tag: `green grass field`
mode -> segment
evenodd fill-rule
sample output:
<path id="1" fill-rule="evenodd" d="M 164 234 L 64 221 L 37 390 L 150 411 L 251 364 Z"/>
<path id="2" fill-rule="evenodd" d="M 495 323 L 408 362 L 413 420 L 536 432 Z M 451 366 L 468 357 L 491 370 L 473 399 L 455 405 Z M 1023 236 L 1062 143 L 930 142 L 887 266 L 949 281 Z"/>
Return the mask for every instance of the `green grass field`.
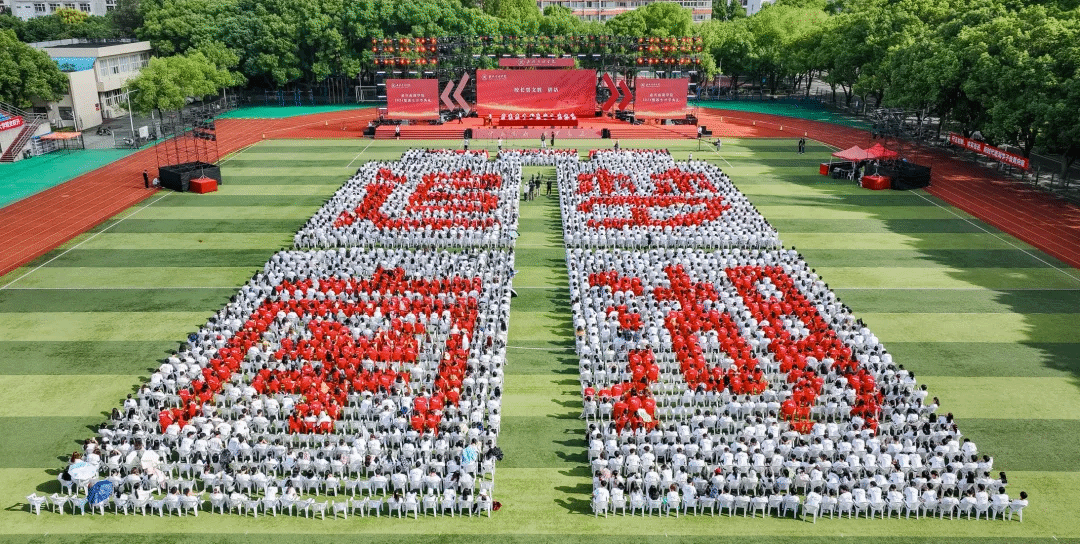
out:
<path id="1" fill-rule="evenodd" d="M 589 509 L 590 482 L 586 456 L 557 202 L 554 196 L 523 203 L 511 324 L 500 445 L 507 455 L 496 472 L 495 498 L 505 506 L 491 518 L 345 519 L 255 518 L 203 513 L 200 517 L 30 515 L 24 496 L 59 491 L 55 477 L 65 458 L 182 338 L 202 324 L 278 249 L 290 245 L 293 232 L 366 160 L 398 158 L 405 141 L 265 141 L 225 160 L 221 191 L 207 195 L 161 193 L 0 280 L 0 310 L 5 321 L 0 343 L 0 537 L 2 542 L 264 542 L 310 542 L 320 534 L 349 541 L 410 543 L 435 542 L 641 542 L 662 539 L 683 542 L 821 542 L 832 541 L 949 542 L 992 539 L 1023 542 L 1080 539 L 1074 510 L 1080 499 L 1080 273 L 920 191 L 875 193 L 817 175 L 817 163 L 829 156 L 827 147 L 811 145 L 806 156 L 793 154 L 794 142 L 779 140 L 726 140 L 721 156 L 690 141 L 622 142 L 623 147 L 667 147 L 681 160 L 689 154 L 718 163 L 778 230 L 785 245 L 794 245 L 897 358 L 957 416 L 961 430 L 1009 474 L 1011 495 L 1026 489 L 1032 497 L 1023 522 L 924 520 L 820 520 L 817 524 L 791 519 L 594 517 Z M 560 142 L 585 152 L 594 142 Z M 455 146 L 460 142 L 418 142 L 412 145 Z"/>

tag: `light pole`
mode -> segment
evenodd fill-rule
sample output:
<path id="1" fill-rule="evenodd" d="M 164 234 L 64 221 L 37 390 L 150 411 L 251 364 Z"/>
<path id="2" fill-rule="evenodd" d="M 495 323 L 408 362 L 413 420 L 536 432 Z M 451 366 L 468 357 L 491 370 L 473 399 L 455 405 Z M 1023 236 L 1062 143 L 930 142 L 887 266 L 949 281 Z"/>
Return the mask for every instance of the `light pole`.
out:
<path id="1" fill-rule="evenodd" d="M 133 120 L 133 114 L 131 106 L 130 97 L 130 90 L 129 88 L 125 94 L 128 108 L 129 116 L 129 120 L 132 136 L 132 141 L 135 142 L 136 140 L 134 125 Z"/>

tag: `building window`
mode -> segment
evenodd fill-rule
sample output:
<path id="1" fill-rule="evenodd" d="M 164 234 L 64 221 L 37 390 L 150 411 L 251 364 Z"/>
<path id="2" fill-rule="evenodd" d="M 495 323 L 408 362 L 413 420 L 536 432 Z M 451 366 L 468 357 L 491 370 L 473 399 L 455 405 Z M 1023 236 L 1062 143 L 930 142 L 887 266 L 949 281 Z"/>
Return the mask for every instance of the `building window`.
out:
<path id="1" fill-rule="evenodd" d="M 80 3 L 79 6 L 79 10 L 83 12 L 88 13 L 91 11 L 91 7 L 89 3 Z"/>
<path id="2" fill-rule="evenodd" d="M 46 12 L 46 4 L 42 3 L 38 3 L 34 4 L 34 9 L 36 14 L 45 14 Z"/>
<path id="3" fill-rule="evenodd" d="M 49 6 L 49 12 L 52 13 L 56 12 L 56 11 L 61 8 L 59 3 L 50 3 Z"/>
<path id="4" fill-rule="evenodd" d="M 58 109 L 59 117 L 63 120 L 74 121 L 73 107 L 69 107 L 59 106 Z"/>
<path id="5" fill-rule="evenodd" d="M 74 10 L 76 8 L 75 3 L 65 3 L 64 6 L 66 9 L 70 9 Z"/>

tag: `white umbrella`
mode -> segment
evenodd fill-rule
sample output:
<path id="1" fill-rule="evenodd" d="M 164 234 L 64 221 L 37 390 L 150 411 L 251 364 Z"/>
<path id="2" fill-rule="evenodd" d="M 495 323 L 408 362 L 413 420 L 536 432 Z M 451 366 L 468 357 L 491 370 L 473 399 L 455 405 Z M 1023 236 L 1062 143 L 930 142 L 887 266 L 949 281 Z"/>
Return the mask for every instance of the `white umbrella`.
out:
<path id="1" fill-rule="evenodd" d="M 97 474 L 97 467 L 84 461 L 80 461 L 75 463 L 69 467 L 69 473 L 74 480 L 88 480 L 95 477 Z"/>

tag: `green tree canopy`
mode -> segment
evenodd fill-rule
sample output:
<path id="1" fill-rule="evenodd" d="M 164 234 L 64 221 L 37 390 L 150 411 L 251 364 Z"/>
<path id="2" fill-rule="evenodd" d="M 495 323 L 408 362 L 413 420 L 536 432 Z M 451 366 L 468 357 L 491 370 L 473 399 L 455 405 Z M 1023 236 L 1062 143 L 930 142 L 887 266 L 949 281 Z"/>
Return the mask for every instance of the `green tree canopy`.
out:
<path id="1" fill-rule="evenodd" d="M 672 2 L 656 2 L 618 15 L 607 21 L 606 25 L 612 34 L 622 36 L 675 37 L 690 36 L 694 27 L 691 11 L 677 4 Z"/>
<path id="2" fill-rule="evenodd" d="M 55 100 L 68 89 L 68 79 L 59 69 L 54 61 L 45 53 L 21 42 L 13 30 L 0 30 L 0 100 L 22 108 L 30 108 L 33 99 Z"/>
<path id="3" fill-rule="evenodd" d="M 236 75 L 215 63 L 228 60 L 221 49 L 210 53 L 218 57 L 217 61 L 209 59 L 202 51 L 195 51 L 185 55 L 176 55 L 168 57 L 152 57 L 149 63 L 139 74 L 128 81 L 125 87 L 131 91 L 132 108 L 141 113 L 148 113 L 152 111 L 175 110 L 182 108 L 189 99 L 199 99 L 215 94 L 222 88 L 233 85 L 237 81 Z"/>

